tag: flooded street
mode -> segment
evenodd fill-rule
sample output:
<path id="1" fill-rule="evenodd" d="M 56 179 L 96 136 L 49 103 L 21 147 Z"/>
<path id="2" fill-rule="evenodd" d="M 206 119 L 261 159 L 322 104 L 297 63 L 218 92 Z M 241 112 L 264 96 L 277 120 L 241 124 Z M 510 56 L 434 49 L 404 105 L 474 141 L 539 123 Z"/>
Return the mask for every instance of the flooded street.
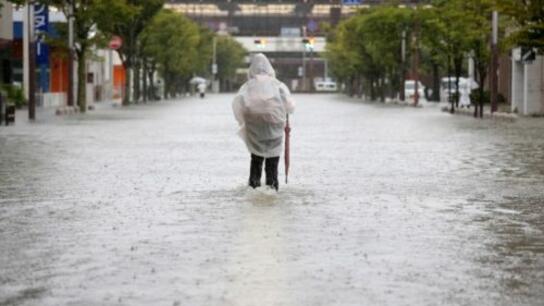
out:
<path id="1" fill-rule="evenodd" d="M 420 108 L 367 104 L 338 95 L 294 95 L 298 105 L 292 118 L 290 183 L 285 186 L 281 160 L 280 193 L 246 188 L 249 171 L 249 153 L 236 135 L 237 127 L 231 111 L 232 95 L 212 95 L 203 100 L 195 98 L 119 109 L 102 108 L 85 116 L 70 116 L 0 128 L 0 305 L 429 305 L 544 305 L 544 119 L 526 118 L 512 122 L 475 119 L 441 113 L 436 105 Z"/>

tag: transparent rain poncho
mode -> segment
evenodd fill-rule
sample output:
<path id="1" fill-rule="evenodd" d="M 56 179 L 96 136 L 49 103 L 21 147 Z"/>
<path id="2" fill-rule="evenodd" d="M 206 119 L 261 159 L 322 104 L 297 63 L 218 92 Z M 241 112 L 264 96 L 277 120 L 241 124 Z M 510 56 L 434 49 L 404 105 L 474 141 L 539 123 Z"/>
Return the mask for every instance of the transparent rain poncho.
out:
<path id="1" fill-rule="evenodd" d="M 254 154 L 265 158 L 278 156 L 282 153 L 284 129 L 285 127 L 287 114 L 294 112 L 294 102 L 286 85 L 275 78 L 275 72 L 267 57 L 263 54 L 256 54 L 251 58 L 251 62 L 248 73 L 248 80 L 240 89 L 233 102 L 233 111 L 236 119 L 240 126 L 239 135 L 246 144 L 249 151 Z"/>

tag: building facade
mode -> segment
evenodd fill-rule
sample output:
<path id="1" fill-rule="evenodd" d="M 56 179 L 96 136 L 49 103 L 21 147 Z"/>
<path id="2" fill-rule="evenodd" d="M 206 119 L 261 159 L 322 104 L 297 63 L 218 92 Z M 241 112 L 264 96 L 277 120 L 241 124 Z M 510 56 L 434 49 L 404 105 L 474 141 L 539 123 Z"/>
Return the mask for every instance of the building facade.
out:
<path id="1" fill-rule="evenodd" d="M 325 37 L 328 26 L 337 24 L 341 19 L 355 13 L 358 9 L 383 2 L 378 0 L 353 1 L 331 0 L 304 0 L 300 1 L 288 0 L 242 0 L 238 1 L 222 0 L 202 0 L 196 1 L 172 0 L 166 2 L 165 7 L 174 11 L 182 13 L 200 24 L 209 28 L 218 34 L 231 35 L 247 49 L 250 53 L 261 52 L 269 57 L 276 70 L 277 76 L 293 90 L 298 91 L 312 91 L 316 81 L 328 79 L 327 64 L 322 55 L 325 50 Z M 408 5 L 418 3 L 414 0 L 406 0 L 401 2 Z M 240 80 L 244 78 L 242 70 Z"/>
<path id="2" fill-rule="evenodd" d="M 13 8 L 12 4 L 4 0 L 0 0 L 0 6 L 2 7 L 0 10 L 0 84 L 11 84 L 12 82 L 13 68 L 12 70 L 13 34 Z"/>
<path id="3" fill-rule="evenodd" d="M 512 111 L 524 115 L 544 115 L 544 56 L 536 56 L 530 60 L 524 60 L 521 50 L 519 48 L 512 51 L 511 78 L 511 103 Z"/>

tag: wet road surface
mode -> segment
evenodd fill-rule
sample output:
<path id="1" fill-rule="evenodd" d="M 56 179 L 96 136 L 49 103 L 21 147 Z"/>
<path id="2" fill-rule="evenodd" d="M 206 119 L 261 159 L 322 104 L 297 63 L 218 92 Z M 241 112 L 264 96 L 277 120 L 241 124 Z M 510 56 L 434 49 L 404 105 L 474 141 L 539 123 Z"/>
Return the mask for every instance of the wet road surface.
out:
<path id="1" fill-rule="evenodd" d="M 100 109 L 84 117 L 65 117 L 0 129 L 0 305 L 441 305 L 544 305 L 544 119 L 520 119 L 515 122 L 483 121 L 439 112 L 437 107 L 415 108 L 362 103 L 337 95 L 295 95 L 299 107 L 292 119 L 292 156 L 289 185 L 281 184 L 279 193 L 246 188 L 250 156 L 235 135 L 237 128 L 230 109 L 231 95 L 212 95 L 203 100 L 193 98 L 116 110 Z"/>

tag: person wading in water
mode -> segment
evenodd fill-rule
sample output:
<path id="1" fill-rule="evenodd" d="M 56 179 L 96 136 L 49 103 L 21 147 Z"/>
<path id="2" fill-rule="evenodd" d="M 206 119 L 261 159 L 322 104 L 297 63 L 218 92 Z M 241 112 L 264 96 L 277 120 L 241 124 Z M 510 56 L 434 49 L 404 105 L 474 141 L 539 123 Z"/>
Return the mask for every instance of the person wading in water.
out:
<path id="1" fill-rule="evenodd" d="M 232 104 L 234 115 L 240 126 L 239 135 L 244 141 L 251 156 L 249 186 L 255 188 L 261 186 L 261 179 L 263 163 L 265 163 L 266 185 L 278 190 L 279 186 L 278 177 L 278 168 L 279 158 L 283 148 L 284 131 L 287 115 L 294 111 L 295 104 L 286 85 L 276 79 L 274 69 L 265 55 L 260 53 L 252 56 L 248 74 L 248 81 L 241 87 Z"/>

